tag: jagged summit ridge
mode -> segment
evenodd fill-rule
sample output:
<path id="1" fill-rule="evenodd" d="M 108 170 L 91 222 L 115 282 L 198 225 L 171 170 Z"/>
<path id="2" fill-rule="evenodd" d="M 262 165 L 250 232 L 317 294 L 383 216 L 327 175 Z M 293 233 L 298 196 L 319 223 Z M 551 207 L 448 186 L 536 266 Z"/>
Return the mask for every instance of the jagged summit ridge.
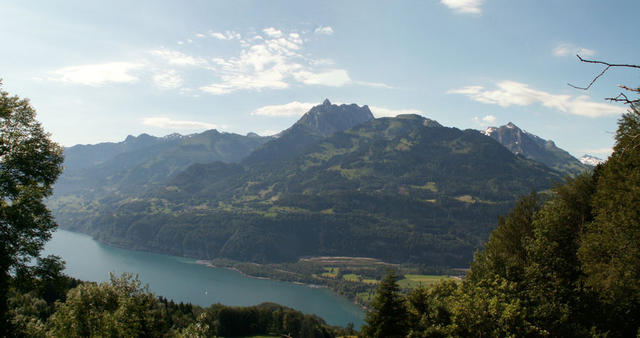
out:
<path id="1" fill-rule="evenodd" d="M 564 174 L 575 175 L 589 168 L 567 152 L 557 147 L 553 141 L 544 139 L 521 129 L 510 121 L 508 124 L 498 127 L 490 127 L 481 132 L 493 138 L 515 154 L 521 155 L 529 159 L 540 162 Z"/>
<path id="2" fill-rule="evenodd" d="M 243 161 L 244 164 L 269 163 L 291 157 L 301 151 L 307 146 L 338 132 L 343 131 L 365 122 L 374 120 L 373 115 L 367 105 L 361 107 L 356 104 L 352 104 L 348 105 L 344 104 L 340 105 L 332 104 L 329 99 L 325 99 L 322 104 L 314 106 L 299 119 L 294 125 L 278 134 L 278 138 L 264 144 L 260 149 L 255 151 Z"/>
<path id="3" fill-rule="evenodd" d="M 325 137 L 339 131 L 343 131 L 361 123 L 375 119 L 368 106 L 365 105 L 361 107 L 356 104 L 352 104 L 348 105 L 344 104 L 340 105 L 333 104 L 326 98 L 321 105 L 314 106 L 297 121 L 291 128 L 295 128 L 298 126 L 303 126 L 307 128 L 311 131 Z"/>

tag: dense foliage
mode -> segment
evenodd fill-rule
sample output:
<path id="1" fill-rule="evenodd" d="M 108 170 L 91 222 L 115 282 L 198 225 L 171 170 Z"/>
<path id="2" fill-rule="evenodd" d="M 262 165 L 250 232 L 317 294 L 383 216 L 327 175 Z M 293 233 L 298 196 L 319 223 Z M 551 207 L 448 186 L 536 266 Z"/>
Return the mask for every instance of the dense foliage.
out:
<path id="1" fill-rule="evenodd" d="M 35 117 L 36 113 L 27 99 L 21 99 L 16 96 L 10 96 L 7 92 L 0 90 L 0 337 L 4 334 L 8 325 L 6 321 L 8 283 L 11 274 L 24 267 L 33 257 L 37 257 L 41 248 L 51 235 L 51 231 L 56 227 L 56 223 L 44 203 L 44 199 L 52 194 L 52 186 L 62 169 L 62 148 L 50 140 Z"/>
<path id="2" fill-rule="evenodd" d="M 467 278 L 461 283 L 448 281 L 426 288 L 417 288 L 407 298 L 411 337 L 440 336 L 544 336 L 577 337 L 589 336 L 632 337 L 640 333 L 640 112 L 632 105 L 632 112 L 626 114 L 620 119 L 614 151 L 606 163 L 595 168 L 594 173 L 585 173 L 553 189 L 550 195 L 531 194 L 521 199 L 507 217 L 502 218 L 482 250 L 477 253 Z"/>
<path id="3" fill-rule="evenodd" d="M 335 109 L 345 116 L 351 108 L 361 112 L 365 108 L 324 104 L 310 111 L 319 114 L 313 118 L 306 118 L 254 153 L 270 153 L 267 157 L 254 155 L 241 164 L 217 163 L 195 165 L 175 176 L 164 187 L 133 196 L 123 195 L 104 198 L 91 205 L 71 201 L 58 205 L 56 216 L 66 228 L 86 232 L 101 240 L 114 245 L 207 259 L 222 257 L 241 261 L 268 262 L 294 261 L 303 256 L 366 256 L 394 262 L 410 262 L 433 266 L 468 266 L 474 250 L 486 240 L 498 216 L 507 212 L 517 198 L 532 189 L 546 190 L 561 175 L 541 164 L 516 156 L 492 139 L 476 131 L 443 127 L 434 121 L 415 115 L 367 120 L 348 129 L 335 132 L 337 122 L 322 123 L 324 109 Z M 313 126 L 323 126 L 320 132 Z"/>

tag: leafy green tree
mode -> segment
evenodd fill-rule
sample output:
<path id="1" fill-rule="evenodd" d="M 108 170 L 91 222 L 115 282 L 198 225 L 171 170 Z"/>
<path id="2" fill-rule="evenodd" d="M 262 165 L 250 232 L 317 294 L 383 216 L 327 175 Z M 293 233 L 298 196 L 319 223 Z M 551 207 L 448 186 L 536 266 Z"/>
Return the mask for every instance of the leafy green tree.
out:
<path id="1" fill-rule="evenodd" d="M 632 111 L 622 116 L 616 136 L 616 142 L 613 153 L 601 170 L 593 203 L 594 207 L 595 221 L 588 226 L 578 253 L 583 269 L 586 274 L 586 284 L 595 291 L 606 308 L 609 320 L 608 329 L 622 332 L 627 336 L 635 334 L 640 326 L 640 112 L 637 105 L 631 105 Z"/>
<path id="2" fill-rule="evenodd" d="M 525 244 L 533 236 L 533 222 L 535 214 L 542 208 L 543 197 L 534 191 L 528 195 L 521 198 L 510 212 L 508 216 L 499 218 L 497 227 L 491 234 L 483 249 L 475 255 L 471 270 L 468 279 L 475 282 L 497 275 L 511 281 L 522 281 L 524 273 L 524 266 L 528 260 L 528 256 Z"/>
<path id="3" fill-rule="evenodd" d="M 510 337 L 543 336 L 547 333 L 528 321 L 526 305 L 518 296 L 518 284 L 496 276 L 495 278 L 483 280 L 477 283 L 463 283 L 452 298 L 451 307 L 452 318 L 451 335 L 458 337 L 482 336 L 497 337 Z"/>
<path id="4" fill-rule="evenodd" d="M 52 327 L 53 336 L 78 337 L 101 336 L 122 337 L 156 336 L 164 330 L 164 325 L 159 303 L 153 294 L 148 291 L 148 287 L 142 287 L 140 281 L 129 274 L 124 274 L 120 277 L 116 277 L 112 274 L 110 283 L 85 283 L 69 291 L 66 301 L 59 306 L 55 314 L 50 317 L 49 321 Z"/>
<path id="5" fill-rule="evenodd" d="M 520 285 L 524 286 L 526 294 L 523 298 L 526 304 L 530 304 L 530 320 L 554 336 L 582 336 L 587 334 L 592 317 L 588 314 L 593 312 L 594 308 L 586 305 L 591 304 L 589 295 L 584 292 L 581 281 L 583 276 L 577 254 L 581 236 L 585 228 L 593 219 L 591 211 L 591 203 L 595 188 L 595 175 L 585 174 L 568 180 L 566 184 L 553 188 L 553 198 L 537 213 L 533 223 L 533 237 L 525 244 L 529 259 L 525 267 L 525 275 Z"/>
<path id="6" fill-rule="evenodd" d="M 46 330 L 45 318 L 48 316 L 51 310 L 46 301 L 36 296 L 34 291 L 27 293 L 15 293 L 10 296 L 8 300 L 9 306 L 9 313 L 11 320 L 12 331 L 11 336 L 41 337 L 45 336 Z"/>
<path id="7" fill-rule="evenodd" d="M 42 200 L 52 194 L 52 186 L 62 170 L 62 148 L 52 141 L 35 118 L 36 113 L 27 99 L 21 99 L 0 89 L 0 337 L 8 331 L 7 315 L 7 295 L 11 272 L 22 266 L 33 257 L 37 257 L 45 242 L 50 238 L 52 229 L 56 228 L 56 223 Z"/>
<path id="8" fill-rule="evenodd" d="M 209 337 L 215 335 L 211 332 L 211 328 L 208 323 L 209 319 L 206 317 L 208 316 L 207 312 L 202 312 L 198 317 L 195 322 L 191 324 L 187 327 L 182 330 L 178 335 L 178 337 L 185 338 L 190 338 Z"/>
<path id="9" fill-rule="evenodd" d="M 459 287 L 458 283 L 454 281 L 444 281 L 433 284 L 428 287 L 421 286 L 411 291 L 407 299 L 408 305 L 410 328 L 409 337 L 446 337 L 451 335 L 453 315 L 452 310 L 452 304 L 456 293 Z"/>
<path id="10" fill-rule="evenodd" d="M 409 331 L 408 314 L 404 298 L 400 291 L 400 288 L 397 282 L 398 278 L 394 271 L 389 271 L 379 285 L 374 299 L 371 304 L 372 311 L 367 313 L 365 319 L 366 324 L 362 329 L 363 334 L 368 337 L 405 337 Z"/>

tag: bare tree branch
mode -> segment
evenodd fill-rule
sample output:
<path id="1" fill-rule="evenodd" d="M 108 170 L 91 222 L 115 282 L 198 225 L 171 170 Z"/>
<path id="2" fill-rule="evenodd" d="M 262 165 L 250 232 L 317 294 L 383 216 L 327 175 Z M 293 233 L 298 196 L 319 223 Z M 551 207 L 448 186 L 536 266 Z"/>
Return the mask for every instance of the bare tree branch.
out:
<path id="1" fill-rule="evenodd" d="M 569 83 L 567 84 L 574 88 L 582 90 L 587 90 L 601 77 L 612 67 L 616 67 L 633 68 L 640 69 L 640 65 L 630 64 L 617 64 L 596 60 L 591 60 L 583 59 L 578 53 L 577 57 L 581 62 L 605 65 L 606 67 L 596 76 L 592 80 L 586 87 L 581 87 L 573 85 Z M 623 91 L 615 97 L 606 98 L 606 100 L 613 102 L 620 102 L 629 105 L 634 113 L 640 114 L 636 107 L 640 106 L 640 98 L 636 99 L 630 99 Z M 618 87 L 629 92 L 640 94 L 640 87 L 636 88 L 632 88 L 624 85 L 618 85 Z"/>
<path id="2" fill-rule="evenodd" d="M 596 60 L 591 60 L 583 59 L 580 55 L 576 55 L 581 62 L 590 63 L 602 64 L 607 66 L 610 67 L 622 67 L 635 68 L 639 68 L 640 70 L 640 65 L 630 64 L 614 64 L 602 61 Z"/>
<path id="3" fill-rule="evenodd" d="M 582 62 L 606 65 L 602 72 L 595 77 L 593 79 L 586 87 L 579 87 L 568 83 L 568 85 L 574 88 L 582 90 L 588 90 L 597 80 L 599 78 L 605 74 L 610 68 L 615 67 L 637 68 L 640 69 L 640 65 L 630 64 L 614 64 L 602 61 L 596 60 L 590 60 L 584 59 L 577 53 L 577 58 Z M 624 90 L 628 88 L 622 87 Z"/>

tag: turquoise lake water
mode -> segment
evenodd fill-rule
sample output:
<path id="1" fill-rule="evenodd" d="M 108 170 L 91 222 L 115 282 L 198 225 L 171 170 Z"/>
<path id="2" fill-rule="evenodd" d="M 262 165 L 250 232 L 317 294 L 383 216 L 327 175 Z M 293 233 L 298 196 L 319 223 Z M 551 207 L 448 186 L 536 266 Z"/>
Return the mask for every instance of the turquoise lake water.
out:
<path id="1" fill-rule="evenodd" d="M 306 313 L 319 315 L 329 324 L 344 326 L 351 322 L 359 329 L 365 313 L 356 305 L 344 298 L 336 295 L 326 288 L 317 288 L 277 281 L 250 278 L 232 270 L 208 267 L 198 263 L 193 259 L 115 248 L 97 242 L 87 235 L 62 230 L 58 230 L 44 248 L 43 255 L 55 254 L 62 257 L 66 262 L 66 274 L 82 280 L 101 282 L 109 280 L 109 271 L 118 274 L 129 272 L 137 274 L 142 282 L 149 285 L 150 290 L 156 294 L 178 302 L 188 302 L 204 306 L 216 303 L 238 306 L 247 306 L 267 302 L 272 302 L 288 306 Z"/>

